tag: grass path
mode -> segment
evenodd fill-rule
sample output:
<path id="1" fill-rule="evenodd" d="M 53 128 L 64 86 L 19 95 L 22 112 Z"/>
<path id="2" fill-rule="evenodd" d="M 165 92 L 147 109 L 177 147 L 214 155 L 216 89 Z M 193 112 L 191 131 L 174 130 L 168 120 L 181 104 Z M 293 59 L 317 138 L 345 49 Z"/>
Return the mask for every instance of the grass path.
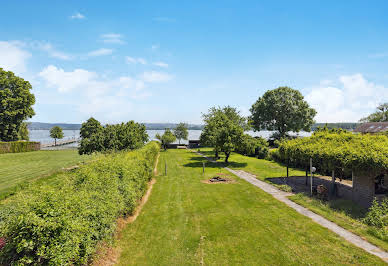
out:
<path id="1" fill-rule="evenodd" d="M 122 237 L 118 244 L 122 252 L 118 264 L 125 265 L 196 265 L 200 264 L 223 265 L 227 264 L 260 265 L 278 265 L 282 264 L 293 265 L 307 264 L 326 265 L 330 264 L 341 265 L 353 264 L 374 265 L 384 265 L 383 261 L 350 244 L 326 229 L 316 224 L 258 188 L 233 176 L 228 177 L 237 180 L 232 184 L 204 184 L 199 180 L 208 179 L 219 173 L 228 173 L 216 164 L 208 163 L 205 176 L 202 175 L 202 162 L 204 158 L 185 150 L 170 150 L 161 154 L 159 161 L 159 168 L 163 173 L 165 161 L 168 166 L 168 176 L 159 175 L 148 202 L 135 222 L 127 226 L 122 232 Z"/>
<path id="2" fill-rule="evenodd" d="M 46 176 L 60 170 L 64 167 L 68 167 L 76 164 L 80 162 L 89 160 L 91 156 L 79 156 L 77 149 L 69 149 L 65 150 L 37 151 L 32 152 L 0 154 L 0 200 L 15 190 L 17 186 L 23 185 L 33 180 L 38 179 L 41 177 Z"/>

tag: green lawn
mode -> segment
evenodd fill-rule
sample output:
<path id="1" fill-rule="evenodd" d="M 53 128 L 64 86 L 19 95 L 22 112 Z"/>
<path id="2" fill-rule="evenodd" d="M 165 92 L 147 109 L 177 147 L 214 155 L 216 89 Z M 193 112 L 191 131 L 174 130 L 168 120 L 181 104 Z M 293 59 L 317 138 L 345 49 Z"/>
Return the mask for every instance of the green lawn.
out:
<path id="1" fill-rule="evenodd" d="M 279 164 L 279 163 L 262 159 L 258 159 L 253 157 L 244 156 L 237 153 L 232 153 L 229 158 L 229 162 L 228 167 L 234 169 L 239 169 L 253 174 L 257 176 L 257 178 L 264 181 L 268 178 L 281 177 L 287 177 L 287 172 L 286 167 Z M 297 169 L 289 168 L 289 176 L 305 176 L 305 172 Z M 201 148 L 200 151 L 204 154 L 209 157 L 213 157 L 214 155 L 212 148 Z M 220 153 L 220 158 L 218 161 L 223 165 L 227 165 L 224 163 L 224 154 Z"/>
<path id="2" fill-rule="evenodd" d="M 213 163 L 207 163 L 206 174 L 202 176 L 202 166 L 203 158 L 187 150 L 170 150 L 162 152 L 159 161 L 159 175 L 148 202 L 135 222 L 128 225 L 122 232 L 122 236 L 117 245 L 122 252 L 119 261 L 120 265 L 196 265 L 200 264 L 223 265 L 298 265 L 302 264 L 329 265 L 361 264 L 366 265 L 384 265 L 383 261 L 363 251 L 293 210 L 256 187 L 229 174 L 230 178 L 235 179 L 237 183 L 227 184 L 205 184 L 200 181 L 214 176 L 218 173 L 228 173 Z M 165 162 L 167 162 L 168 170 L 167 176 L 163 175 Z M 273 174 L 277 175 L 281 172 L 278 168 Z"/>
<path id="3" fill-rule="evenodd" d="M 64 167 L 68 167 L 88 160 L 92 157 L 88 156 L 79 156 L 77 149 L 68 149 L 64 150 L 36 151 L 32 152 L 0 154 L 0 200 L 11 194 L 19 188 L 24 186 L 30 182 L 38 179 L 44 176 L 47 176 L 60 170 Z"/>
<path id="4" fill-rule="evenodd" d="M 388 251 L 388 241 L 387 237 L 380 234 L 376 229 L 361 222 L 361 218 L 365 217 L 365 210 L 359 207 L 350 201 L 341 199 L 328 202 L 323 202 L 317 199 L 308 197 L 302 193 L 289 197 L 289 198 L 295 202 L 326 218 L 327 219 L 352 232 L 360 236 L 375 245 L 387 251 Z"/>
<path id="5" fill-rule="evenodd" d="M 362 237 L 368 241 L 385 250 L 388 251 L 388 239 L 380 234 L 372 227 L 364 224 L 359 220 L 365 215 L 365 211 L 350 201 L 344 200 L 338 200 L 325 203 L 317 199 L 313 199 L 302 194 L 289 197 L 290 199 L 303 206 L 348 230 Z M 236 169 L 240 169 L 255 174 L 260 179 L 274 185 L 276 185 L 265 179 L 275 177 L 286 177 L 286 167 L 275 162 L 253 158 L 234 153 L 231 154 L 229 167 Z M 304 176 L 306 172 L 290 168 L 289 172 L 290 176 Z M 201 152 L 210 157 L 215 156 L 211 148 L 201 148 Z M 221 159 L 217 160 L 221 163 L 224 159 L 223 153 L 221 154 Z"/>

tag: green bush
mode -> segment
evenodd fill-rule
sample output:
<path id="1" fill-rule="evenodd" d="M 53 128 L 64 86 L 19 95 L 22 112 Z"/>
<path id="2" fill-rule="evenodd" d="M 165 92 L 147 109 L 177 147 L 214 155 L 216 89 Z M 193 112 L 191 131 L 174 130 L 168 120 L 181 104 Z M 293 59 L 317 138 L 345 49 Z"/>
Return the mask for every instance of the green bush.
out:
<path id="1" fill-rule="evenodd" d="M 14 141 L 10 142 L 0 142 L 0 154 L 7 153 L 15 153 L 33 151 L 40 150 L 40 144 L 39 142 L 21 141 Z"/>
<path id="2" fill-rule="evenodd" d="M 373 202 L 373 203 L 364 219 L 363 218 L 363 222 L 369 225 L 374 226 L 378 228 L 385 228 L 388 224 L 388 199 L 384 199 L 380 204 L 375 198 Z"/>
<path id="3" fill-rule="evenodd" d="M 122 152 L 105 155 L 99 160 L 83 166 L 76 171 L 63 174 L 59 185 L 51 185 L 37 186 L 18 194 L 2 206 L 0 216 L 0 236 L 6 237 L 6 245 L 0 252 L 0 264 L 25 264 L 74 265 L 86 264 L 91 254 L 94 254 L 98 241 L 111 239 L 116 227 L 116 221 L 119 216 L 132 213 L 138 201 L 147 189 L 147 182 L 153 177 L 153 169 L 160 147 L 158 143 L 152 142 L 141 149 L 129 152 Z"/>
<path id="4" fill-rule="evenodd" d="M 243 155 L 254 157 L 256 157 L 260 159 L 263 159 L 267 157 L 269 151 L 268 146 L 268 142 L 264 139 L 260 137 L 255 138 L 247 134 L 244 134 L 241 140 L 238 144 L 235 149 L 235 152 L 239 153 Z"/>

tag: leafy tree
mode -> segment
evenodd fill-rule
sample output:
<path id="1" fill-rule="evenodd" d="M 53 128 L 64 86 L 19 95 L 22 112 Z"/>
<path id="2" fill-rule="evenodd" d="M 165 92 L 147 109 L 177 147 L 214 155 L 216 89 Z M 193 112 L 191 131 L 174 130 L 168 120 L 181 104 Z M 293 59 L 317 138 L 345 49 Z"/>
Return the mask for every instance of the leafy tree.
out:
<path id="1" fill-rule="evenodd" d="M 156 133 L 156 137 L 159 141 L 160 140 L 162 146 L 166 151 L 168 144 L 169 144 L 173 143 L 176 139 L 176 136 L 172 133 L 170 129 L 165 129 L 165 131 L 163 135 L 157 134 Z"/>
<path id="2" fill-rule="evenodd" d="M 360 119 L 360 122 L 388 122 L 388 102 L 382 104 L 377 107 L 377 111 L 364 118 Z"/>
<path id="3" fill-rule="evenodd" d="M 29 139 L 29 133 L 28 126 L 26 122 L 24 122 L 20 125 L 18 135 L 19 136 L 19 140 L 24 140 L 28 141 Z"/>
<path id="4" fill-rule="evenodd" d="M 30 91 L 32 88 L 29 82 L 19 77 L 15 76 L 13 72 L 9 71 L 7 72 L 0 68 L 0 140 L 7 141 L 14 141 L 19 139 L 19 129 L 23 121 L 31 117 L 35 114 L 32 106 L 35 102 L 35 97 Z"/>
<path id="5" fill-rule="evenodd" d="M 103 129 L 103 127 L 100 122 L 92 117 L 85 122 L 81 124 L 80 134 L 81 138 L 89 138 L 94 134 L 98 133 L 99 132 Z"/>
<path id="6" fill-rule="evenodd" d="M 231 153 L 236 147 L 241 140 L 243 135 L 244 130 L 247 126 L 246 119 L 240 115 L 238 111 L 235 108 L 228 106 L 222 108 L 218 107 L 219 108 L 210 108 L 208 113 L 203 115 L 205 125 L 200 138 L 202 144 L 210 146 L 214 148 L 215 157 L 218 158 L 218 152 L 225 152 L 225 162 L 228 162 L 229 157 Z"/>
<path id="7" fill-rule="evenodd" d="M 91 117 L 87 122 L 83 123 L 80 132 L 81 138 L 79 150 L 79 154 L 89 154 L 95 152 L 112 151 L 116 151 L 130 149 L 136 149 L 141 147 L 148 141 L 148 137 L 145 126 L 142 124 L 136 123 L 132 121 L 125 123 L 102 126 L 99 121 Z"/>
<path id="8" fill-rule="evenodd" d="M 304 99 L 303 95 L 297 90 L 287 87 L 278 87 L 280 88 L 268 91 L 253 104 L 250 110 L 252 114 L 250 118 L 253 129 L 258 131 L 261 130 L 274 130 L 279 132 L 280 138 L 284 138 L 288 131 L 298 132 L 302 130 L 306 131 L 310 131 L 312 125 L 313 125 L 316 112 L 313 108 L 310 108 L 308 104 Z"/>
<path id="9" fill-rule="evenodd" d="M 188 129 L 186 124 L 184 123 L 179 123 L 175 129 L 174 130 L 174 134 L 178 140 L 180 145 L 181 138 L 182 139 L 187 140 L 188 138 Z"/>
<path id="10" fill-rule="evenodd" d="M 55 145 L 56 147 L 57 139 L 62 139 L 64 137 L 63 133 L 62 128 L 58 126 L 55 126 L 50 129 L 50 136 L 52 139 L 53 137 L 55 141 Z"/>

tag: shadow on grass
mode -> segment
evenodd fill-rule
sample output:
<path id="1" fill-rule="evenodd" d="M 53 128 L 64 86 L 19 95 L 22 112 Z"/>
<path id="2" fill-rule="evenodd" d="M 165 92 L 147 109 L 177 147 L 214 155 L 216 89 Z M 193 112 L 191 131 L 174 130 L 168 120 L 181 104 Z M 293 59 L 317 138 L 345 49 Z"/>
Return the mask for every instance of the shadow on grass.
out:
<path id="1" fill-rule="evenodd" d="M 223 162 L 210 162 L 205 159 L 206 158 L 200 157 L 193 157 L 189 160 L 192 160 L 196 162 L 191 162 L 183 165 L 184 167 L 197 168 L 202 168 L 203 166 L 203 162 L 205 162 L 205 167 L 216 168 L 227 167 L 238 168 L 242 168 L 247 166 L 247 163 L 231 162 L 227 163 Z"/>

